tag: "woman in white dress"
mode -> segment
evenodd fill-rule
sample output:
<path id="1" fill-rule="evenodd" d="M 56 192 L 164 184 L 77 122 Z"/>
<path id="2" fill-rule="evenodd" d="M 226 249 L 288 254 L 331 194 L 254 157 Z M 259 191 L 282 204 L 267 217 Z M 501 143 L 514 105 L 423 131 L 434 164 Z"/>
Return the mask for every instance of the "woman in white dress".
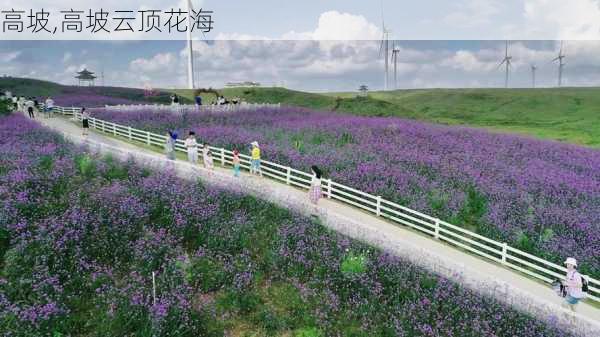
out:
<path id="1" fill-rule="evenodd" d="M 194 131 L 190 131 L 188 136 L 185 141 L 184 144 L 187 150 L 188 161 L 193 164 L 197 164 L 198 160 L 198 144 L 195 136 L 195 132 Z"/>

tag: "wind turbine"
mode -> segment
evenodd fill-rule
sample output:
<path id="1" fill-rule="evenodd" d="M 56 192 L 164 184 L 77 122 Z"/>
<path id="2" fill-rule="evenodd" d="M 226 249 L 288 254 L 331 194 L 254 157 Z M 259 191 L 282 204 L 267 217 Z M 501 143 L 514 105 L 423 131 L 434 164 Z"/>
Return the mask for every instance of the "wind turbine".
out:
<path id="1" fill-rule="evenodd" d="M 559 52 L 558 57 L 553 60 L 553 62 L 557 61 L 559 62 L 558 81 L 558 87 L 561 87 L 562 85 L 562 79 L 563 69 L 565 65 L 565 64 L 563 61 L 563 59 L 567 56 L 563 54 L 563 41 L 561 41 L 561 44 Z"/>
<path id="2" fill-rule="evenodd" d="M 506 40 L 505 56 L 501 63 L 499 64 L 498 68 L 500 68 L 504 63 L 506 67 L 505 84 L 505 88 L 508 88 L 509 73 L 511 64 L 512 56 L 509 56 L 508 54 L 508 50 L 509 42 L 507 41 Z"/>
<path id="3" fill-rule="evenodd" d="M 532 79 L 532 88 L 535 88 L 536 86 L 536 74 L 537 66 L 534 64 L 531 65 Z"/>
<path id="4" fill-rule="evenodd" d="M 379 53 L 381 58 L 383 50 L 386 53 L 383 56 L 385 64 L 384 90 L 386 91 L 388 90 L 389 72 L 389 64 L 388 60 L 389 50 L 389 35 L 390 31 L 386 28 L 384 19 L 383 0 L 382 0 L 381 4 L 382 34 L 382 38 Z"/>
<path id="5" fill-rule="evenodd" d="M 188 11 L 187 19 L 188 23 L 187 36 L 187 48 L 188 58 L 187 67 L 187 71 L 188 89 L 195 89 L 194 76 L 193 48 L 192 39 L 191 28 L 193 24 L 192 19 L 192 12 L 194 9 L 191 0 L 186 0 L 187 6 L 187 13 Z"/>
<path id="6" fill-rule="evenodd" d="M 398 89 L 397 78 L 397 69 L 398 55 L 400 51 L 400 50 L 396 45 L 396 41 L 393 42 L 393 43 L 391 59 L 393 63 L 394 75 L 394 89 Z"/>

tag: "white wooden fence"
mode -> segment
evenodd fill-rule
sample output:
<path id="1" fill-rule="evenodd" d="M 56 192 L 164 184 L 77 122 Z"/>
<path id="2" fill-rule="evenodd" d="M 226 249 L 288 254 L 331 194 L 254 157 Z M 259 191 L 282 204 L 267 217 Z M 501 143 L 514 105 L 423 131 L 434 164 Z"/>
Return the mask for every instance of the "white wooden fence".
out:
<path id="1" fill-rule="evenodd" d="M 135 111 L 153 111 L 176 112 L 194 112 L 198 111 L 219 112 L 229 112 L 246 111 L 260 109 L 262 108 L 277 109 L 281 108 L 281 104 L 255 103 L 240 103 L 238 104 L 214 105 L 203 105 L 199 106 L 191 104 L 183 105 L 148 104 L 130 105 L 106 105 L 104 109 L 111 111 L 124 111 L 128 112 Z"/>
<path id="2" fill-rule="evenodd" d="M 562 266 L 509 246 L 505 243 L 499 242 L 441 220 L 386 200 L 379 196 L 372 195 L 332 181 L 331 179 L 323 179 L 322 184 L 324 196 L 359 208 L 378 216 L 421 232 L 438 240 L 442 241 L 521 272 L 546 283 L 551 283 L 557 279 L 565 280 L 566 267 Z M 106 133 L 125 138 L 129 140 L 162 147 L 167 139 L 167 135 L 161 135 L 90 117 L 89 122 L 90 127 Z M 261 167 L 263 174 L 282 183 L 304 189 L 309 189 L 311 182 L 312 175 L 293 168 L 262 160 Z M 222 148 L 209 147 L 215 159 L 223 165 L 232 165 L 233 152 Z M 588 298 L 600 303 L 600 281 L 584 275 L 589 285 Z M 55 111 L 65 115 L 72 115 L 76 120 L 81 120 L 80 108 L 55 107 Z M 249 171 L 251 157 L 240 153 L 241 166 Z M 176 149 L 182 152 L 186 152 L 183 141 L 177 140 Z"/>

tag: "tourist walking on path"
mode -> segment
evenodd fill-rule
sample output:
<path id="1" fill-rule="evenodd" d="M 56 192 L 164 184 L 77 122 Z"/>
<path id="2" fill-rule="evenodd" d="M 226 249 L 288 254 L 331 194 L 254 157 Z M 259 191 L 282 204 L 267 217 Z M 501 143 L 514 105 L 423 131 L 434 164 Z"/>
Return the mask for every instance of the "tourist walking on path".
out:
<path id="1" fill-rule="evenodd" d="M 25 98 L 22 96 L 21 95 L 17 101 L 17 110 L 24 113 L 26 109 L 25 106 Z"/>
<path id="2" fill-rule="evenodd" d="M 184 144 L 187 150 L 188 161 L 193 164 L 197 164 L 198 160 L 198 144 L 195 136 L 195 132 L 194 131 L 190 131 L 188 136 L 185 141 Z"/>
<path id="3" fill-rule="evenodd" d="M 54 102 L 51 97 L 48 97 L 45 101 L 45 105 L 44 109 L 49 117 L 52 117 L 53 115 Z"/>
<path id="4" fill-rule="evenodd" d="M 167 137 L 164 148 L 167 159 L 171 160 L 175 160 L 176 159 L 175 152 L 176 147 L 177 133 L 173 131 L 169 131 Z"/>
<path id="5" fill-rule="evenodd" d="M 203 159 L 204 165 L 206 169 L 213 170 L 214 166 L 212 155 L 208 145 L 206 143 L 203 148 Z"/>
<path id="6" fill-rule="evenodd" d="M 309 198 L 313 205 L 317 205 L 319 200 L 322 196 L 322 189 L 321 184 L 322 172 L 317 166 L 313 165 L 311 168 L 312 177 L 311 184 L 309 191 Z"/>
<path id="7" fill-rule="evenodd" d="M 85 108 L 84 106 L 81 111 L 82 115 L 82 126 L 83 130 L 82 134 L 85 136 L 89 135 L 88 134 L 89 128 L 89 114 Z"/>
<path id="8" fill-rule="evenodd" d="M 250 173 L 260 175 L 261 177 L 263 176 L 260 165 L 261 165 L 261 154 L 260 147 L 257 141 L 255 141 L 251 143 L 252 148 L 251 153 L 251 166 Z"/>
<path id="9" fill-rule="evenodd" d="M 29 99 L 25 102 L 25 106 L 27 110 L 29 117 L 33 119 L 35 118 L 34 111 L 34 102 L 30 99 Z"/>
<path id="10" fill-rule="evenodd" d="M 239 154 L 239 150 L 235 149 L 233 151 L 233 158 L 232 163 L 233 161 L 233 168 L 235 178 L 240 176 L 240 166 L 241 162 Z"/>
<path id="11" fill-rule="evenodd" d="M 583 286 L 584 282 L 583 278 L 577 270 L 577 262 L 575 258 L 570 257 L 564 262 L 567 268 L 566 279 L 563 284 L 566 288 L 565 305 L 569 307 L 572 311 L 576 311 L 576 306 L 581 299 L 585 298 L 585 294 L 583 290 Z"/>

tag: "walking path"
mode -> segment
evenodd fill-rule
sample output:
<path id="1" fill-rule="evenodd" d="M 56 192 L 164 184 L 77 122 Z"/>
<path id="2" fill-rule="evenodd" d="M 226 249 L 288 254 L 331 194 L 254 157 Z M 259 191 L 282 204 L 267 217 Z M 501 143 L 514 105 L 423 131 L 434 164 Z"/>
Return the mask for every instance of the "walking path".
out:
<path id="1" fill-rule="evenodd" d="M 41 123 L 64 134 L 75 143 L 88 144 L 91 149 L 114 154 L 123 158 L 132 156 L 143 164 L 171 168 L 181 177 L 194 179 L 199 178 L 208 183 L 248 193 L 304 213 L 317 213 L 324 225 L 342 233 L 369 243 L 392 252 L 430 270 L 459 282 L 465 286 L 484 294 L 493 296 L 516 307 L 527 311 L 542 319 L 561 322 L 586 335 L 600 337 L 600 309 L 586 303 L 580 303 L 575 314 L 561 307 L 562 300 L 546 285 L 496 264 L 469 254 L 403 227 L 398 226 L 346 205 L 326 199 L 321 200 L 317 209 L 310 205 L 306 192 L 266 178 L 255 177 L 243 172 L 240 178 L 233 177 L 231 168 L 223 168 L 216 166 L 212 172 L 183 161 L 170 162 L 161 154 L 101 134 L 91 130 L 87 137 L 82 136 L 80 126 L 64 118 L 40 118 Z"/>

